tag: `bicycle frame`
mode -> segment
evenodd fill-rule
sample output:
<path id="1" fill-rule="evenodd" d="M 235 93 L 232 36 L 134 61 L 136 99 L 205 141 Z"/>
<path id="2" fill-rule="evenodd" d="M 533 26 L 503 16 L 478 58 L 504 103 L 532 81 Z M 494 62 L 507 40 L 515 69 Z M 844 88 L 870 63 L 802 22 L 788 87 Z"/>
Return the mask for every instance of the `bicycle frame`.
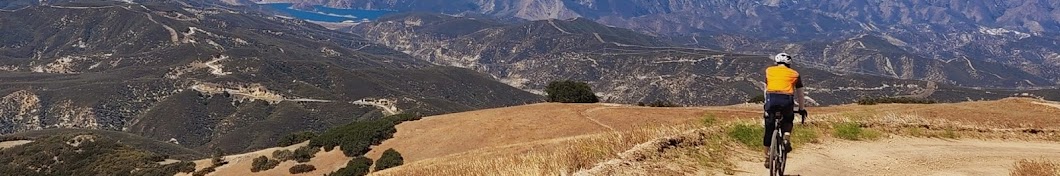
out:
<path id="1" fill-rule="evenodd" d="M 786 165 L 787 152 L 786 152 L 783 144 L 789 142 L 784 139 L 781 124 L 782 119 L 783 115 L 778 112 L 769 118 L 774 118 L 774 123 L 775 127 L 771 137 L 772 138 L 769 150 L 770 174 L 772 176 L 782 176 Z"/>
<path id="2" fill-rule="evenodd" d="M 787 149 L 784 144 L 790 143 L 789 138 L 784 137 L 782 124 L 783 118 L 783 114 L 779 113 L 769 114 L 766 117 L 774 119 L 774 129 L 771 136 L 771 142 L 769 150 L 770 174 L 772 176 L 780 176 L 784 175 L 784 170 L 786 169 Z M 807 112 L 803 110 L 793 112 L 801 116 L 803 121 L 800 123 L 805 123 Z"/>

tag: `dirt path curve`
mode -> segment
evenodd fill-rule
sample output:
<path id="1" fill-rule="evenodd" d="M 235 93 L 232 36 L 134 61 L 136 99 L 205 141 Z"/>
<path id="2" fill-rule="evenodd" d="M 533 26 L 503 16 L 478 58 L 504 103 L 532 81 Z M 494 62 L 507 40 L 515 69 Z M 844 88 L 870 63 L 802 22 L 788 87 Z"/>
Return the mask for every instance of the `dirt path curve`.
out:
<path id="1" fill-rule="evenodd" d="M 1007 175 L 1015 162 L 1021 159 L 1053 159 L 1060 158 L 1060 142 L 987 141 L 970 139 L 962 140 L 954 140 L 900 137 L 869 142 L 833 141 L 795 151 L 790 155 L 787 174 L 794 175 Z M 761 162 L 741 161 L 737 163 L 739 175 L 768 175 Z"/>
<path id="2" fill-rule="evenodd" d="M 586 110 L 579 113 L 580 116 L 589 120 L 595 124 L 608 129 L 611 131 L 617 131 L 617 130 L 609 125 L 603 123 L 587 114 L 595 111 L 614 108 L 618 107 L 622 107 L 620 106 L 610 105 L 602 107 L 598 107 Z"/>

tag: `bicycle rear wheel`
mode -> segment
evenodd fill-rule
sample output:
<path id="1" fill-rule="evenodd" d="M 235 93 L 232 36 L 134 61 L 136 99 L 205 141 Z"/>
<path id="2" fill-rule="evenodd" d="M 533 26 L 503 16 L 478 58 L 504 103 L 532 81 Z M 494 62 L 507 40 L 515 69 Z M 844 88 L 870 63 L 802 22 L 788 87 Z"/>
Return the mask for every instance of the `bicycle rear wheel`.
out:
<path id="1" fill-rule="evenodd" d="M 784 150 L 783 144 L 783 139 L 781 131 L 779 129 L 773 132 L 772 141 L 770 147 L 770 176 L 783 176 L 784 172 L 786 160 L 786 153 L 782 150 Z"/>

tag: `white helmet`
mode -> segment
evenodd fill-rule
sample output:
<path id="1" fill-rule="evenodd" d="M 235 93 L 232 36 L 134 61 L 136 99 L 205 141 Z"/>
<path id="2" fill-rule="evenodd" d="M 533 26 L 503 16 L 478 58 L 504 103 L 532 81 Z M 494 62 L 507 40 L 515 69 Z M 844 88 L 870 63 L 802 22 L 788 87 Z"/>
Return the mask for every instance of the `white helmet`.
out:
<path id="1" fill-rule="evenodd" d="M 791 56 L 786 53 L 780 53 L 773 57 L 773 60 L 778 63 L 784 63 L 791 64 Z"/>

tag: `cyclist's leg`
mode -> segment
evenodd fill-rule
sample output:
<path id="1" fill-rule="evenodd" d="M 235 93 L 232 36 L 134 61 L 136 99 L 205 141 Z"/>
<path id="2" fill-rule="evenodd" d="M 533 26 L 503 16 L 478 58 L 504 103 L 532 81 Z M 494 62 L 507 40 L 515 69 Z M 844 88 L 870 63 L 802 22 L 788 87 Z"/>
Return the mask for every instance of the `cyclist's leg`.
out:
<path id="1" fill-rule="evenodd" d="M 766 102 L 764 106 L 765 115 L 763 117 L 764 126 L 763 137 L 762 145 L 767 148 L 770 147 L 772 134 L 775 129 L 775 121 L 773 117 L 774 114 L 779 113 L 775 107 L 775 101 L 770 101 L 767 96 Z"/>
<path id="2" fill-rule="evenodd" d="M 763 116 L 764 128 L 762 140 L 763 148 L 763 155 L 765 158 L 764 166 L 769 169 L 771 162 L 769 156 L 770 150 L 769 148 L 771 144 L 773 136 L 773 132 L 775 129 L 774 115 L 779 112 L 775 106 L 775 101 L 769 99 L 770 95 L 769 97 L 767 94 L 763 110 L 766 112 Z"/>
<path id="3" fill-rule="evenodd" d="M 785 108 L 781 112 L 784 116 L 781 122 L 781 128 L 783 132 L 791 132 L 793 127 L 793 122 L 795 118 L 794 109 L 793 111 L 794 106 L 793 103 L 788 104 L 790 105 L 783 107 Z"/>
<path id="4" fill-rule="evenodd" d="M 783 118 L 780 123 L 780 127 L 783 132 L 790 134 L 793 129 L 793 122 L 795 117 L 794 110 L 794 102 L 789 99 L 783 106 L 781 111 Z M 784 143 L 785 151 L 791 151 L 792 149 L 791 145 L 789 140 L 789 143 Z"/>
<path id="5" fill-rule="evenodd" d="M 775 120 L 771 117 L 767 116 L 763 118 L 764 124 L 764 131 L 762 145 L 768 148 L 771 143 L 771 138 L 772 134 L 775 129 Z M 767 112 L 770 115 L 774 113 Z"/>

